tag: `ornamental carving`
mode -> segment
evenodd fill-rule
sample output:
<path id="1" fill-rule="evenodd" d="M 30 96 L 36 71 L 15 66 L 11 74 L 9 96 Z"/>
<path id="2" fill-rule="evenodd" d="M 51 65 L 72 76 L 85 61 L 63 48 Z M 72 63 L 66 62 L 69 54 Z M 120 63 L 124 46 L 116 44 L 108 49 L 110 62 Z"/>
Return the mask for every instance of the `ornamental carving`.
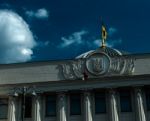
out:
<path id="1" fill-rule="evenodd" d="M 110 60 L 108 56 L 103 53 L 96 53 L 94 54 L 93 54 L 87 58 L 86 63 L 86 67 L 89 73 L 90 73 L 97 76 L 100 75 L 102 75 L 106 73 L 107 72 L 108 72 L 110 65 Z"/>
<path id="2" fill-rule="evenodd" d="M 74 76 L 72 72 L 73 72 L 72 69 L 72 65 L 70 64 L 63 64 L 62 67 L 63 68 L 62 71 L 65 78 L 66 79 L 73 79 L 74 77 Z"/>
<path id="3" fill-rule="evenodd" d="M 130 57 L 117 56 L 115 57 L 110 57 L 106 54 L 101 52 L 95 52 L 97 53 L 92 53 L 88 56 L 85 58 L 81 59 L 77 59 L 68 63 L 64 64 L 62 64 L 62 71 L 65 79 L 73 79 L 82 78 L 85 71 L 89 78 L 94 78 L 103 76 L 107 76 L 124 75 L 129 75 L 133 73 L 134 71 L 134 61 L 136 60 Z"/>
<path id="4" fill-rule="evenodd" d="M 73 71 L 75 76 L 78 78 L 82 78 L 83 77 L 84 67 L 84 60 L 82 60 L 78 59 L 78 60 L 72 63 L 73 67 Z"/>

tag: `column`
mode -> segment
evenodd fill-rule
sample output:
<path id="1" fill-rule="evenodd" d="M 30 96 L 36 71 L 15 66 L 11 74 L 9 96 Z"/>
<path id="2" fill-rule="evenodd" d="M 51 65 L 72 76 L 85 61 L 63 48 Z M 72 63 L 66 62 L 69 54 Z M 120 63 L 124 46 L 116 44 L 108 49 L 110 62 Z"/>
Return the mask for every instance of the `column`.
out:
<path id="1" fill-rule="evenodd" d="M 9 99 L 9 105 L 8 109 L 9 107 L 8 114 L 8 121 L 17 121 L 16 118 L 17 120 L 16 115 L 16 108 L 17 110 L 16 105 L 16 101 L 15 97 L 11 96 Z"/>
<path id="2" fill-rule="evenodd" d="M 109 91 L 109 105 L 110 111 L 109 109 L 110 113 L 109 111 L 110 116 L 108 117 L 110 117 L 110 121 L 119 121 L 118 108 L 117 103 L 116 94 L 115 90 L 111 89 Z"/>
<path id="3" fill-rule="evenodd" d="M 36 97 L 35 95 L 33 102 L 34 100 L 33 104 L 34 104 L 33 108 L 34 106 L 34 111 L 33 120 L 36 121 L 42 121 L 41 116 L 42 111 L 41 106 L 41 97 L 42 96 L 38 95 Z"/>
<path id="4" fill-rule="evenodd" d="M 58 99 L 57 97 L 58 101 L 58 113 L 57 117 L 58 121 L 67 121 L 67 112 L 66 101 L 66 97 L 65 93 L 61 92 L 63 93 L 58 93 Z"/>
<path id="5" fill-rule="evenodd" d="M 143 101 L 142 90 L 139 88 L 135 88 L 135 102 L 136 106 L 135 104 L 136 109 L 136 113 L 137 115 L 136 114 L 137 121 L 146 121 L 145 111 Z"/>
<path id="6" fill-rule="evenodd" d="M 84 92 L 84 121 L 93 121 L 92 108 L 92 102 L 90 101 L 92 101 L 90 92 Z"/>

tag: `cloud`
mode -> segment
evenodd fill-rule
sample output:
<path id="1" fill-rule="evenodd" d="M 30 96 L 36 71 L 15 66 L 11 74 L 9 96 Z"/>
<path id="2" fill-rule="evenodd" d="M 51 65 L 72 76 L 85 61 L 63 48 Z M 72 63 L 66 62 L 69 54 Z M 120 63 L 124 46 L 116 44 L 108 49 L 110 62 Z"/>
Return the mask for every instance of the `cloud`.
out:
<path id="1" fill-rule="evenodd" d="M 113 40 L 106 41 L 106 45 L 109 47 L 116 47 L 114 46 L 118 45 L 122 43 L 122 39 L 113 39 L 115 40 L 111 39 Z M 93 41 L 93 44 L 97 47 L 99 47 L 101 44 L 102 39 L 101 41 L 101 39 L 97 39 Z"/>
<path id="2" fill-rule="evenodd" d="M 32 55 L 33 53 L 32 49 L 36 46 L 36 42 L 35 41 L 32 33 L 29 28 L 28 24 L 24 21 L 22 17 L 21 17 L 16 13 L 11 11 L 5 10 L 0 10 L 0 63 L 12 63 L 21 62 L 25 62 L 32 59 Z"/>
<path id="3" fill-rule="evenodd" d="M 122 39 L 110 39 L 112 38 L 106 40 L 106 45 L 109 47 L 113 47 L 122 43 Z M 109 37 L 113 37 L 112 36 L 117 33 L 117 29 L 113 27 L 111 27 L 108 29 L 108 33 Z M 101 45 L 101 41 L 103 41 L 101 39 L 97 39 L 93 41 L 93 44 L 98 47 Z"/>
<path id="4" fill-rule="evenodd" d="M 31 11 L 26 11 L 26 15 L 30 17 L 34 17 L 40 19 L 45 19 L 49 17 L 49 12 L 44 8 L 40 8 L 42 9 L 39 9 L 35 11 L 29 10 Z"/>
<path id="5" fill-rule="evenodd" d="M 83 30 L 82 30 L 78 32 L 75 32 L 68 37 L 69 38 L 63 37 L 61 38 L 62 42 L 59 46 L 59 47 L 63 48 L 69 46 L 73 44 L 78 44 L 78 45 L 83 43 L 83 37 L 82 39 L 83 35 L 84 35 L 88 33 L 87 31 Z"/>
<path id="6" fill-rule="evenodd" d="M 95 47 L 99 47 L 101 44 L 101 39 L 97 39 L 93 40 L 95 39 L 90 39 L 89 34 L 90 33 L 84 30 L 82 30 L 78 32 L 75 32 L 68 37 L 69 38 L 63 37 L 61 38 L 62 42 L 60 43 L 59 47 L 63 48 L 66 47 L 74 45 L 72 44 L 80 45 L 82 44 L 83 45 L 90 48 Z M 106 45 L 109 47 L 113 47 L 122 43 L 122 39 L 112 39 L 110 38 L 109 40 L 106 40 Z M 117 33 L 117 29 L 115 28 L 111 27 L 108 29 L 108 33 L 110 36 L 111 37 L 116 33 Z M 88 35 L 89 38 L 86 37 L 86 40 L 84 35 Z"/>

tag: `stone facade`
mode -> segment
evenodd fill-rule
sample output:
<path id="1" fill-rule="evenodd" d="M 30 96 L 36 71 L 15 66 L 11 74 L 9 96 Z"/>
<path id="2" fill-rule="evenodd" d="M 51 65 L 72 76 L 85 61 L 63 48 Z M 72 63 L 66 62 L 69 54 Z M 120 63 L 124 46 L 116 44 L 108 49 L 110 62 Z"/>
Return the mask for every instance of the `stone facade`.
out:
<path id="1" fill-rule="evenodd" d="M 147 92 L 145 89 L 150 89 L 150 54 L 125 54 L 114 49 L 110 48 L 101 48 L 84 54 L 83 54 L 72 60 L 58 61 L 36 62 L 16 64 L 0 65 L 0 99 L 7 99 L 7 101 L 0 101 L 0 111 L 2 111 L 1 109 L 7 110 L 7 116 L 0 119 L 0 121 L 100 121 L 146 121 L 150 121 L 150 112 L 147 104 L 150 100 L 147 96 Z M 71 98 L 70 98 L 73 93 L 77 93 L 78 97 L 80 94 L 80 100 L 81 106 L 76 108 L 75 113 L 79 110 L 79 114 L 72 115 L 70 111 L 71 105 Z M 96 93 L 101 91 L 105 93 L 105 99 L 101 97 L 95 98 Z M 56 112 L 56 114 L 50 109 L 47 110 L 47 100 L 51 101 L 51 105 Z M 121 90 L 126 90 L 130 91 L 130 95 L 125 94 L 121 98 Z M 96 107 L 102 104 L 106 105 L 106 111 L 104 110 L 100 110 Z M 128 109 L 121 104 L 125 101 L 129 104 Z M 51 93 L 56 98 L 55 100 L 47 98 Z M 26 97 L 32 98 L 30 104 L 27 104 Z M 79 98 L 78 100 L 76 96 L 73 104 L 79 103 Z M 131 102 L 128 102 L 128 95 L 131 99 Z M 0 113 L 0 116 L 4 115 L 5 111 Z M 27 112 L 31 107 L 31 117 L 29 111 Z M 96 104 L 97 99 L 101 103 Z M 104 100 L 106 101 L 102 103 L 101 99 Z M 105 106 L 101 105 L 104 109 Z M 81 108 L 81 111 L 78 109 Z"/>

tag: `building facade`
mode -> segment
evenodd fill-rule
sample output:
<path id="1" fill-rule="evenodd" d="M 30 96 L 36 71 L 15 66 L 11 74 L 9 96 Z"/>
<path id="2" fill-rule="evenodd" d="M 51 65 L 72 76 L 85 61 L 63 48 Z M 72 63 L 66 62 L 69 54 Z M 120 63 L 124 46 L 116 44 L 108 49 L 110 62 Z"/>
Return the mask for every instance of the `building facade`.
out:
<path id="1" fill-rule="evenodd" d="M 127 121 L 150 121 L 150 54 L 130 54 L 116 50 L 116 49 L 105 47 L 101 47 L 96 50 L 92 50 L 77 57 L 73 60 L 53 61 L 38 62 L 34 62 L 15 64 L 1 64 L 0 67 L 0 121 Z"/>

